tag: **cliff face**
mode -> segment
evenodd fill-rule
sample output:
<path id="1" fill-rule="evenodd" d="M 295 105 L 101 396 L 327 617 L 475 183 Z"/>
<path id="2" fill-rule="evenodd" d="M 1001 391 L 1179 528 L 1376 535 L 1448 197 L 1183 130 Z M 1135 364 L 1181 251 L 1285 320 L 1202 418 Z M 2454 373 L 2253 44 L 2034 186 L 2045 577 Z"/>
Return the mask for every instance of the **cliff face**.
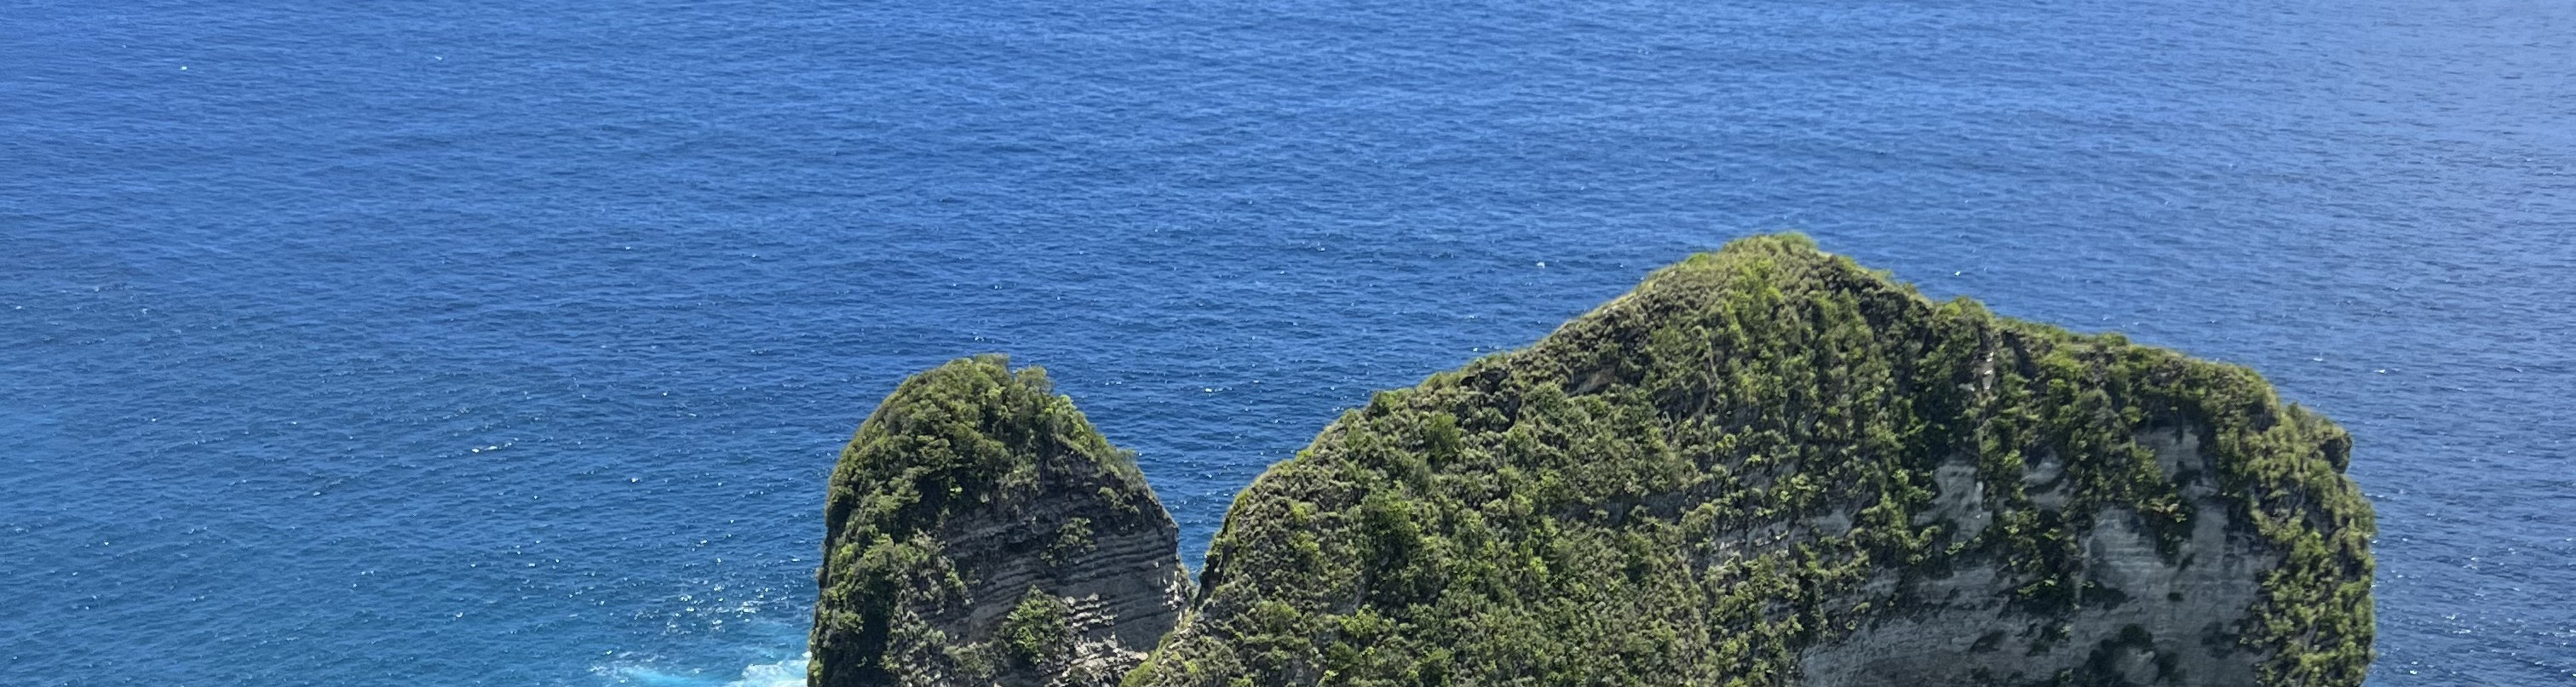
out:
<path id="1" fill-rule="evenodd" d="M 1107 685 L 1132 668 L 1174 624 L 1191 586 L 1177 556 L 1177 530 L 1125 452 L 1112 448 L 1065 398 L 1053 394 L 1042 370 L 1009 371 L 1001 357 L 956 361 L 906 380 L 866 421 L 843 453 L 831 479 L 809 683 L 820 686 L 935 685 Z"/>
<path id="2" fill-rule="evenodd" d="M 2342 472 L 2350 440 L 2328 421 L 2277 400 L 2262 379 L 2241 368 L 1993 316 L 1972 301 L 1937 302 L 1796 237 L 1757 237 L 1688 260 L 1524 350 L 1488 357 L 1348 412 L 1294 459 L 1276 465 L 1239 497 L 1215 542 L 1190 615 L 1129 685 L 1467 684 L 2016 685 L 2358 685 L 2371 655 L 2369 508 Z"/>
<path id="3" fill-rule="evenodd" d="M 2278 400 L 2261 378 L 2242 368 L 1994 316 L 1972 301 L 1931 302 L 1903 284 L 1790 236 L 1747 239 L 1672 267 L 1526 349 L 1484 358 L 1346 413 L 1294 458 L 1274 466 L 1236 499 L 1178 627 L 1171 613 L 1183 594 L 1168 521 L 1132 469 L 1058 398 L 991 361 L 960 362 L 907 382 L 863 428 L 836 472 L 815 644 L 814 685 L 1098 683 L 1162 640 L 1122 684 L 1159 686 L 1532 684 L 1897 685 L 2359 685 L 2371 654 L 2370 508 L 2343 473 L 2351 440 L 2329 421 Z M 1076 519 L 1088 519 L 1096 550 L 1061 545 Z M 1086 642 L 1041 632 L 1065 617 Z"/>

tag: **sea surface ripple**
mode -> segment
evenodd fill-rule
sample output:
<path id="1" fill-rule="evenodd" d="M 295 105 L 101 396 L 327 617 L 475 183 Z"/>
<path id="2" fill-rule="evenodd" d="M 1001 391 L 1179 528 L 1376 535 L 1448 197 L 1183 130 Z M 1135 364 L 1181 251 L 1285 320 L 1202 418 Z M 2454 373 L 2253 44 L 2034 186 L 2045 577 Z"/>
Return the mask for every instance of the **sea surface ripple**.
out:
<path id="1" fill-rule="evenodd" d="M 2355 432 L 2357 476 L 2380 513 L 2378 685 L 2546 685 L 2576 674 L 2576 68 L 2576 5 L 2550 1 L 1614 0 L 1599 3 L 1290 1 L 822 3 L 761 0 L 331 3 L 18 0 L 0 31 L 0 520 L 0 685 L 797 685 L 825 476 L 838 445 L 901 376 L 956 356 L 998 350 L 1045 367 L 1116 443 L 1136 449 L 1198 559 L 1234 492 L 1369 394 L 1537 338 L 1665 264 L 1747 233 L 1794 228 L 1939 295 L 1977 295 L 1999 310 L 2250 365 Z"/>

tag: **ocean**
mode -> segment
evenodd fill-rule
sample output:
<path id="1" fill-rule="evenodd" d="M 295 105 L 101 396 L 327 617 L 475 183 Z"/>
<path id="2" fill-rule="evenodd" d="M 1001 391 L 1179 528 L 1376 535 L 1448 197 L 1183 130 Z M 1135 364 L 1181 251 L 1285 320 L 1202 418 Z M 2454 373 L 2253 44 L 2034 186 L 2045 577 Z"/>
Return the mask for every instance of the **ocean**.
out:
<path id="1" fill-rule="evenodd" d="M 800 685 L 825 477 L 841 443 L 904 374 L 981 351 L 1044 367 L 1116 444 L 1136 450 L 1197 562 L 1235 491 L 1370 393 L 1534 340 L 1664 265 L 1747 234 L 1793 229 L 1941 296 L 1974 295 L 2001 312 L 2246 364 L 2354 432 L 2354 474 L 2379 510 L 2377 686 L 2576 684 L 2576 71 L 2576 6 L 2562 1 L 2082 0 L 1015 2 L 91 2 L 16 0 L 0 24 L 0 608 L 0 685 L 298 686 Z"/>

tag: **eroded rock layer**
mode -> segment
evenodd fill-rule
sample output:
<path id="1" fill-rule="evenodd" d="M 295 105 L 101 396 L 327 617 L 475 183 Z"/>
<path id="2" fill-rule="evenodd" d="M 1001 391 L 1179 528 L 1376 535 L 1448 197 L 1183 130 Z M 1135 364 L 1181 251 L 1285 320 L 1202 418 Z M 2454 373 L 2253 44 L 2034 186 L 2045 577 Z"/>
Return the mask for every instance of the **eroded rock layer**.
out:
<path id="1" fill-rule="evenodd" d="M 809 683 L 819 687 L 1109 685 L 1135 666 L 1174 623 L 1191 587 L 1177 556 L 1177 529 L 1126 453 L 1110 446 L 1065 397 L 1054 395 L 1041 369 L 1010 370 L 1000 356 L 955 361 L 906 380 L 857 431 L 831 477 Z"/>

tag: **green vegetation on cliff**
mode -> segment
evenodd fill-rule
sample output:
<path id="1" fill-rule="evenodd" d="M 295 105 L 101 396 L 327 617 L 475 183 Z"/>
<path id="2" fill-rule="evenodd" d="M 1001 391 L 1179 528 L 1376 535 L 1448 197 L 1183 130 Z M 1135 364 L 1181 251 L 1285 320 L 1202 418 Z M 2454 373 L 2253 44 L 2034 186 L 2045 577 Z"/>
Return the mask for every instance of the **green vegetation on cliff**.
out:
<path id="1" fill-rule="evenodd" d="M 2342 471 L 2351 442 L 2333 423 L 2279 400 L 2254 372 L 2126 342 L 2003 318 L 1966 299 L 1940 303 L 1794 235 L 1750 238 L 1655 273 L 1643 285 L 1525 349 L 1482 359 L 1346 413 L 1294 458 L 1272 467 L 1237 499 L 1212 547 L 1192 613 L 1128 681 L 1132 685 L 1794 685 L 1806 651 L 1945 601 L 1919 591 L 1963 569 L 1994 569 L 2020 625 L 1997 623 L 2031 652 L 2095 657 L 2038 682 L 2127 685 L 2111 657 L 2158 640 L 2134 625 L 2098 642 L 2070 646 L 2068 617 L 2133 601 L 2087 573 L 2087 540 L 2098 521 L 2134 523 L 2171 567 L 2207 566 L 2185 550 L 2199 519 L 2222 513 L 2228 538 L 2272 559 L 2247 620 L 2213 630 L 2245 652 L 2265 686 L 2358 685 L 2371 655 L 2370 509 Z M 2168 474 L 2144 438 L 2155 432 L 2185 432 L 2217 474 Z M 1972 473 L 1980 519 L 1941 516 L 1936 472 Z M 894 549 L 881 557 L 897 568 L 920 557 Z"/>
<path id="2" fill-rule="evenodd" d="M 919 684 L 973 678 L 987 683 L 995 672 L 1066 659 L 1074 638 L 1066 603 L 1035 587 L 1014 588 L 971 599 L 979 574 L 1010 575 L 1034 564 L 1041 582 L 1091 549 L 1095 529 L 1170 534 L 1171 525 L 1127 453 L 1111 446 L 1036 367 L 1013 372 L 1001 356 L 957 360 L 904 381 L 862 425 L 841 456 L 831 479 L 826 510 L 827 541 L 818 579 L 821 591 L 811 640 L 813 685 Z M 1036 556 L 1001 549 L 978 561 L 960 561 L 957 547 L 996 543 L 951 541 L 959 536 L 993 538 L 990 529 L 1043 525 Z M 998 627 L 975 627 L 969 607 L 978 603 L 1014 608 Z M 963 629 L 968 635 L 999 634 L 998 640 L 950 635 Z"/>

